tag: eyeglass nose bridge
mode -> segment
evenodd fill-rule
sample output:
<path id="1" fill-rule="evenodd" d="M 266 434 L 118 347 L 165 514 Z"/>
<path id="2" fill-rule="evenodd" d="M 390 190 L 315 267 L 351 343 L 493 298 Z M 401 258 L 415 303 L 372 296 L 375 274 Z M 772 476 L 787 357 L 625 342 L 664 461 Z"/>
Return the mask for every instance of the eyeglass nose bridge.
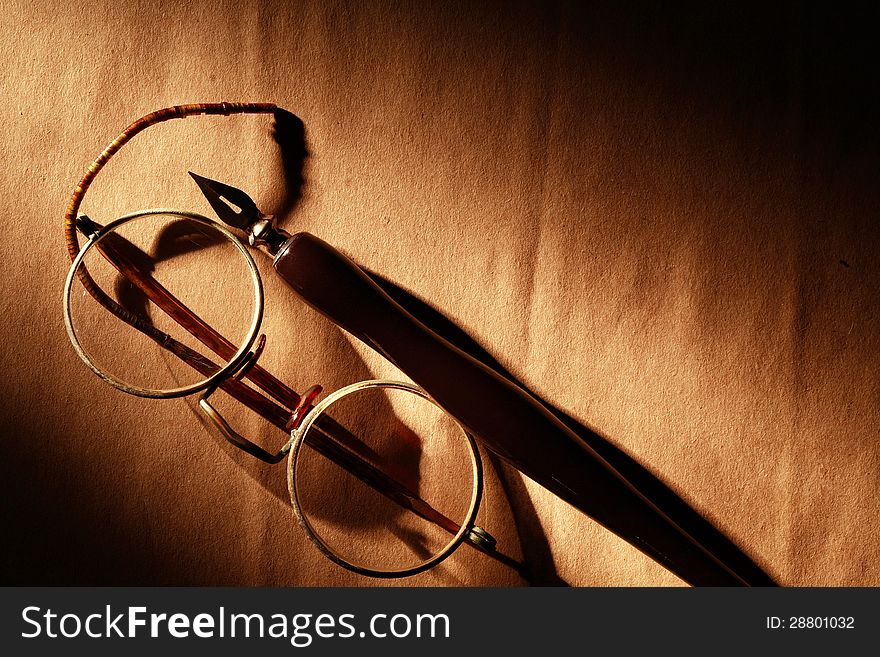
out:
<path id="1" fill-rule="evenodd" d="M 285 444 L 276 454 L 267 451 L 234 430 L 229 423 L 222 415 L 207 399 L 222 385 L 221 381 L 207 388 L 199 400 L 199 407 L 208 419 L 230 444 L 255 457 L 267 463 L 274 464 L 279 462 L 286 456 L 290 449 L 290 443 Z M 258 339 L 255 349 L 248 353 L 241 367 L 228 378 L 240 381 L 257 362 L 265 347 L 266 337 L 261 334 Z M 313 386 L 306 394 L 302 395 L 297 406 L 292 412 L 288 424 L 299 424 L 314 399 L 323 389 L 319 386 Z"/>

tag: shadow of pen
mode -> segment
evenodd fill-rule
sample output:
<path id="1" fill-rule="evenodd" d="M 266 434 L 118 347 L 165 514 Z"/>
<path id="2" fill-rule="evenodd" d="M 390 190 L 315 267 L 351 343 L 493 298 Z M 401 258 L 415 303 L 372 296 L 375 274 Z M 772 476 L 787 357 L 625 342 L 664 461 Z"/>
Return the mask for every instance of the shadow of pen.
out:
<path id="1" fill-rule="evenodd" d="M 777 586 L 773 579 L 727 537 L 691 507 L 665 484 L 634 459 L 596 432 L 533 392 L 508 371 L 487 351 L 468 334 L 429 304 L 377 274 L 367 271 L 373 281 L 397 303 L 423 324 L 453 345 L 532 395 L 573 432 L 593 449 L 649 499 L 669 518 L 698 542 L 750 582 L 754 586 Z M 503 476 L 498 469 L 509 498 L 515 496 L 519 501 L 526 497 L 520 478 Z M 521 516 L 515 513 L 520 504 L 514 504 L 514 515 L 520 535 L 535 529 L 534 509 Z M 530 546 L 523 542 L 522 549 L 528 563 L 543 569 L 548 567 L 549 551 L 530 554 Z M 549 570 L 546 574 L 554 578 L 555 571 Z M 517 479 L 519 487 L 512 482 Z"/>

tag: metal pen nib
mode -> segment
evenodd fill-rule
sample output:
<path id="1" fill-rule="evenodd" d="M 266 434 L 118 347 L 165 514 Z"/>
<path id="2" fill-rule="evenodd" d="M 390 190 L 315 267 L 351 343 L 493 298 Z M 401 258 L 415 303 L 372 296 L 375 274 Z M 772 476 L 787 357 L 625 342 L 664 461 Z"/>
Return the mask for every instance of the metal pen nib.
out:
<path id="1" fill-rule="evenodd" d="M 273 257 L 291 235 L 275 227 L 273 218 L 260 212 L 253 200 L 242 190 L 220 182 L 201 176 L 190 171 L 189 174 L 194 180 L 220 220 L 232 227 L 247 232 L 249 245 L 265 248 Z"/>
<path id="2" fill-rule="evenodd" d="M 220 220 L 234 228 L 246 231 L 255 223 L 261 219 L 262 215 L 253 200 L 244 192 L 236 188 L 199 175 L 190 171 L 189 174 L 194 180 Z"/>

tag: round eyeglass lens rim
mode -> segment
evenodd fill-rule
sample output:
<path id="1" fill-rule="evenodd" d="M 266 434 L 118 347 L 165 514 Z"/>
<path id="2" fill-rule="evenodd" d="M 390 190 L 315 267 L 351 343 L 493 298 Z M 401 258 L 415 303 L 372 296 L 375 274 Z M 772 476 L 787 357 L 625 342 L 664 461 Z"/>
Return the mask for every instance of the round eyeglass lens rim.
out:
<path id="1" fill-rule="evenodd" d="M 312 543 L 328 558 L 342 567 L 359 574 L 376 578 L 398 578 L 412 576 L 430 569 L 445 560 L 464 542 L 474 526 L 482 497 L 483 479 L 482 464 L 476 442 L 473 437 L 454 417 L 450 416 L 463 434 L 468 445 L 471 458 L 473 485 L 470 506 L 458 532 L 439 552 L 424 562 L 408 568 L 392 569 L 381 569 L 362 566 L 349 561 L 337 554 L 318 536 L 301 509 L 295 474 L 300 451 L 306 435 L 316 421 L 330 406 L 346 396 L 366 389 L 377 388 L 397 389 L 420 396 L 448 415 L 447 411 L 422 388 L 409 382 L 381 379 L 374 379 L 351 384 L 335 391 L 316 404 L 305 417 L 301 425 L 292 431 L 288 447 L 290 451 L 287 465 L 288 487 L 293 508 L 298 521 Z"/>
<path id="2" fill-rule="evenodd" d="M 239 238 L 219 222 L 199 214 L 178 209 L 156 208 L 128 213 L 112 221 L 88 239 L 72 262 L 64 285 L 64 319 L 66 331 L 76 353 L 95 374 L 112 386 L 122 391 L 139 397 L 159 399 L 179 398 L 210 388 L 236 372 L 245 362 L 258 335 L 262 321 L 264 304 L 263 286 L 257 265 L 247 248 Z M 151 216 L 180 217 L 215 229 L 234 245 L 244 258 L 253 283 L 254 307 L 250 327 L 243 342 L 235 353 L 217 372 L 196 383 L 172 389 L 152 389 L 132 385 L 98 367 L 82 346 L 74 328 L 71 313 L 71 296 L 73 283 L 87 253 L 103 239 L 124 224 Z"/>

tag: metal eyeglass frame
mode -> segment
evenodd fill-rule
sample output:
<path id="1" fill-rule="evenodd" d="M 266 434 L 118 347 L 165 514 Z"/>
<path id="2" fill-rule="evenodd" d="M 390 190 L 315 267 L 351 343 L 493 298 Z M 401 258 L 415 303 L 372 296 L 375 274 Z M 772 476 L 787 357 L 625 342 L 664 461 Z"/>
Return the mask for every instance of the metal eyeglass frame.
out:
<path id="1" fill-rule="evenodd" d="M 164 120 L 202 114 L 266 113 L 275 109 L 275 105 L 220 103 L 178 106 L 152 113 L 134 123 L 105 149 L 76 188 L 65 219 L 65 233 L 72 262 L 64 286 L 64 317 L 66 329 L 77 354 L 100 378 L 120 390 L 141 397 L 168 399 L 204 392 L 199 401 L 199 408 L 230 443 L 264 461 L 276 464 L 288 454 L 288 488 L 297 519 L 311 541 L 322 553 L 340 566 L 363 575 L 384 578 L 410 576 L 429 569 L 443 561 L 462 543 L 466 542 L 504 563 L 518 567 L 513 560 L 495 551 L 495 540 L 483 529 L 474 525 L 482 494 L 483 480 L 481 460 L 474 439 L 456 422 L 468 444 L 474 480 L 471 502 L 464 521 L 444 548 L 426 561 L 413 567 L 394 570 L 372 569 L 353 563 L 338 555 L 324 543 L 309 524 L 302 511 L 294 475 L 297 461 L 306 437 L 317 424 L 326 409 L 344 396 L 366 388 L 390 388 L 408 391 L 436 404 L 424 390 L 410 383 L 385 380 L 363 381 L 338 390 L 313 407 L 311 403 L 321 390 L 316 385 L 294 404 L 285 428 L 290 430 L 290 440 L 274 455 L 235 432 L 208 399 L 219 386 L 232 393 L 242 387 L 263 397 L 240 382 L 245 377 L 254 378 L 251 373 L 265 344 L 265 336 L 259 335 L 264 303 L 262 282 L 252 256 L 239 238 L 217 221 L 191 212 L 168 209 L 146 210 L 130 213 L 102 227 L 77 212 L 86 191 L 99 170 L 122 145 L 147 126 Z M 82 263 L 88 251 L 98 246 L 125 223 L 152 215 L 175 216 L 214 228 L 243 255 L 254 287 L 254 309 L 247 335 L 237 350 L 219 367 L 193 352 L 213 369 L 202 382 L 168 390 L 155 390 L 133 386 L 101 369 L 84 350 L 76 333 L 71 316 L 70 299 L 74 279 L 78 278 L 97 301 L 123 321 L 150 335 L 134 317 L 104 293 L 89 276 Z M 77 251 L 76 227 L 87 235 L 88 241 Z M 159 343 L 189 363 L 178 351 L 164 343 L 165 337 Z M 264 370 L 260 370 L 279 386 L 296 395 Z M 278 400 L 282 396 L 257 383 Z M 360 467 L 376 468 L 361 459 Z M 264 413 L 245 402 L 251 408 L 265 417 Z M 156 303 L 167 313 L 162 303 Z M 350 470 L 343 462 L 340 467 Z"/>

